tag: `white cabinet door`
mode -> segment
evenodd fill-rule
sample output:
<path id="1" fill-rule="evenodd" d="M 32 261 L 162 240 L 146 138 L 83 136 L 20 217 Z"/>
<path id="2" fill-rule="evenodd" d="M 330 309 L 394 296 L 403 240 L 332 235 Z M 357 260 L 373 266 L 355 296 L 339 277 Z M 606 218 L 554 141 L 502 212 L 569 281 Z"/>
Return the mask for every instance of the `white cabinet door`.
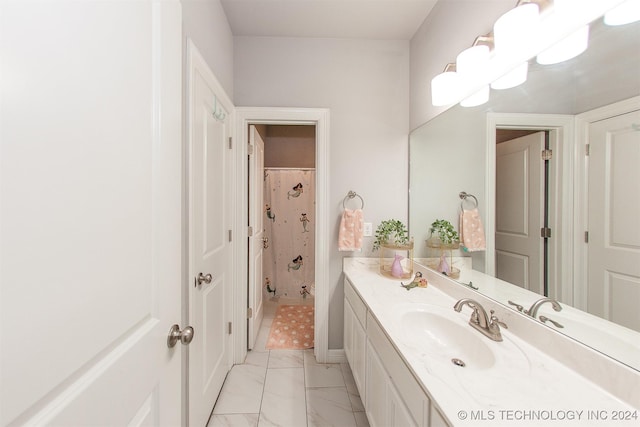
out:
<path id="1" fill-rule="evenodd" d="M 349 364 L 352 370 L 354 365 L 353 342 L 353 323 L 356 319 L 350 304 L 346 298 L 344 300 L 344 331 L 343 344 L 346 357 Z"/>
<path id="2" fill-rule="evenodd" d="M 365 395 L 365 405 L 367 417 L 372 427 L 384 427 L 389 426 L 389 403 L 388 390 L 389 380 L 383 365 L 374 347 L 367 341 L 366 362 Z"/>
<path id="3" fill-rule="evenodd" d="M 417 426 L 409 411 L 394 386 L 391 379 L 384 366 L 375 348 L 367 341 L 366 362 L 366 402 L 365 407 L 368 418 L 371 425 L 380 427 L 393 426 L 412 427 Z"/>
<path id="4" fill-rule="evenodd" d="M 182 170 L 181 87 L 182 40 L 180 3 L 176 1 L 2 2 L 0 6 L 0 65 L 3 82 L 0 118 L 1 162 L 1 257 L 0 261 L 1 307 L 0 425 L 53 425 L 68 426 L 181 425 L 181 344 L 169 349 L 166 341 L 170 327 L 181 320 L 181 195 Z"/>
<path id="5" fill-rule="evenodd" d="M 396 389 L 390 383 L 388 388 L 389 400 L 389 426 L 395 426 L 410 427 L 417 426 L 409 411 L 403 402 Z"/>
<path id="6" fill-rule="evenodd" d="M 352 335 L 353 349 L 353 359 L 352 371 L 356 384 L 360 390 L 364 390 L 361 394 L 361 398 L 366 398 L 365 385 L 365 377 L 367 342 L 367 338 L 366 331 L 360 323 L 357 318 L 354 318 Z"/>
<path id="7" fill-rule="evenodd" d="M 349 302 L 346 298 L 344 301 L 344 344 L 345 352 L 357 386 L 361 394 L 363 401 L 365 397 L 365 357 L 367 336 L 364 328 L 360 323 Z"/>

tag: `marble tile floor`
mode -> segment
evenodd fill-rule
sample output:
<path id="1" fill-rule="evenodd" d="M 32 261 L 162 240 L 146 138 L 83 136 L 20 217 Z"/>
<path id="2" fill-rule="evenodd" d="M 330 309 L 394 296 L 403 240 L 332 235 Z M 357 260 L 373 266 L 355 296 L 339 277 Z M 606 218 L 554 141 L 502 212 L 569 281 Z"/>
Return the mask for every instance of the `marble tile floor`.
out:
<path id="1" fill-rule="evenodd" d="M 312 427 L 319 426 L 364 427 L 369 426 L 351 371 L 348 364 L 317 364 L 312 350 L 267 350 L 265 346 L 277 304 L 268 304 L 265 309 L 265 316 L 260 329 L 255 349 L 249 352 L 244 364 L 235 365 L 228 374 L 209 421 L 208 427 L 229 426 L 248 426 Z"/>

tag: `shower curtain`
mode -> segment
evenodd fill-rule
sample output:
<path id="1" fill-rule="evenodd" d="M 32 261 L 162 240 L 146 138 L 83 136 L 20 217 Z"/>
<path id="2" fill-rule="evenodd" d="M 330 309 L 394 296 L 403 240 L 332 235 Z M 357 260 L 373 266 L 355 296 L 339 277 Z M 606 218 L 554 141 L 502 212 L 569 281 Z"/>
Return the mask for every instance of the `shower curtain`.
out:
<path id="1" fill-rule="evenodd" d="M 265 236 L 268 240 L 268 246 L 264 252 L 263 272 L 265 283 L 264 290 L 269 298 L 276 296 L 301 299 L 311 297 L 315 284 L 315 171 L 302 169 L 266 169 L 264 174 Z"/>

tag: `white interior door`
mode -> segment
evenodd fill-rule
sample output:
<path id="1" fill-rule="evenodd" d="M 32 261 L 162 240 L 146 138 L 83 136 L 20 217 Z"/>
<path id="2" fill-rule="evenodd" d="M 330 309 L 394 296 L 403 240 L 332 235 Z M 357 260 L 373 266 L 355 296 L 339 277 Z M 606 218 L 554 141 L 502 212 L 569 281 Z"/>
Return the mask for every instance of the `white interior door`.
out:
<path id="1" fill-rule="evenodd" d="M 541 153 L 545 146 L 544 132 L 539 132 L 498 144 L 496 148 L 496 277 L 537 293 L 543 294 L 542 258 L 543 250 L 540 230 L 544 225 L 544 162 L 541 158 Z"/>
<path id="2" fill-rule="evenodd" d="M 637 307 L 640 300 L 640 132 L 640 110 L 593 123 L 589 129 L 588 217 L 589 240 L 588 245 L 588 311 L 622 325 L 640 331 L 640 312 Z"/>
<path id="3" fill-rule="evenodd" d="M 181 237 L 181 15 L 179 2 L 148 1 L 128 2 L 12 2 L 0 4 L 2 99 L 0 115 L 1 165 L 1 320 L 0 425 L 54 425 L 65 426 L 98 425 L 181 425 L 180 346 L 167 347 L 167 334 L 172 324 L 180 321 Z"/>
<path id="4" fill-rule="evenodd" d="M 249 238 L 249 307 L 252 313 L 248 321 L 248 348 L 253 349 L 264 314 L 263 305 L 263 281 L 263 248 L 270 243 L 263 240 L 265 236 L 264 223 L 264 200 L 263 196 L 264 186 L 264 142 L 254 125 L 250 125 L 249 134 L 249 143 L 252 148 L 249 158 L 249 224 L 253 233 Z"/>
<path id="5" fill-rule="evenodd" d="M 189 50 L 190 65 L 189 92 L 189 140 L 190 154 L 189 171 L 190 177 L 189 202 L 190 274 L 189 314 L 190 324 L 195 328 L 195 337 L 189 349 L 189 421 L 191 425 L 202 426 L 206 424 L 231 364 L 231 335 L 232 250 L 230 241 L 232 184 L 230 179 L 231 150 L 229 145 L 232 106 L 212 73 L 192 43 Z"/>

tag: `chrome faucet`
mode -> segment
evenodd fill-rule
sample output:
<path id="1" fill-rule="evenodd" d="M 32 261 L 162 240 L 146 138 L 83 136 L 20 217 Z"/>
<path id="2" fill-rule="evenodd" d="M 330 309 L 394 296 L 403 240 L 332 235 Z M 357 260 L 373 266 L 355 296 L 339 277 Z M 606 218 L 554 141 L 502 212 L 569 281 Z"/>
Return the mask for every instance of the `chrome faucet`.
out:
<path id="1" fill-rule="evenodd" d="M 538 300 L 533 303 L 529 310 L 525 310 L 524 313 L 534 318 L 536 318 L 538 310 L 542 304 L 549 302 L 552 306 L 555 311 L 558 312 L 562 310 L 562 306 L 554 299 L 547 297 L 545 297 Z"/>
<path id="2" fill-rule="evenodd" d="M 494 314 L 494 310 L 490 310 L 490 318 L 487 314 L 484 308 L 479 303 L 472 299 L 468 298 L 458 300 L 453 308 L 459 313 L 464 305 L 468 305 L 473 311 L 469 320 L 469 324 L 484 335 L 495 341 L 502 341 L 500 326 L 507 328 L 507 325 L 499 320 Z"/>

